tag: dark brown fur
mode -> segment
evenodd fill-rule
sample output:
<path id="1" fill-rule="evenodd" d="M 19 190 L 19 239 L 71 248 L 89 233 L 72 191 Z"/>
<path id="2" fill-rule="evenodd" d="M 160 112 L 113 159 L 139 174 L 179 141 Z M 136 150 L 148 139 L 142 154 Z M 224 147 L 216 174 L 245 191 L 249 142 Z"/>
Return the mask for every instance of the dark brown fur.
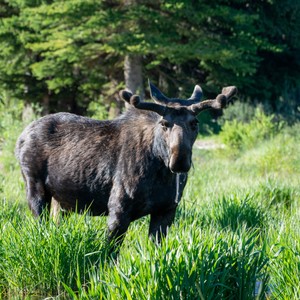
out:
<path id="1" fill-rule="evenodd" d="M 22 171 L 26 184 L 28 203 L 34 215 L 40 216 L 45 209 L 49 209 L 52 196 L 58 202 L 62 209 L 81 212 L 88 207 L 92 215 L 109 215 L 108 226 L 111 239 L 119 236 L 126 232 L 130 222 L 151 213 L 150 235 L 165 234 L 168 226 L 172 223 L 178 202 L 177 192 L 181 194 L 187 178 L 182 176 L 180 191 L 176 190 L 176 181 L 177 175 L 168 168 L 170 151 L 168 141 L 163 138 L 168 134 L 160 123 L 161 117 L 155 113 L 132 108 L 122 116 L 112 121 L 98 121 L 66 113 L 60 113 L 46 116 L 30 124 L 21 135 L 17 143 L 16 154 L 20 162 Z M 190 156 L 192 146 L 198 130 L 193 129 L 193 137 L 187 148 Z M 177 115 L 182 123 L 186 113 L 191 117 L 189 111 Z"/>
<path id="2" fill-rule="evenodd" d="M 158 103 L 141 102 L 139 97 L 127 91 L 120 91 L 121 98 L 137 108 L 131 108 L 117 119 L 110 121 L 99 121 L 66 113 L 61 113 L 45 116 L 30 124 L 23 132 L 17 141 L 16 154 L 20 162 L 22 172 L 26 185 L 26 189 L 29 206 L 35 216 L 40 216 L 45 210 L 49 211 L 52 197 L 64 210 L 81 212 L 88 208 L 92 215 L 108 215 L 108 232 L 109 241 L 115 240 L 120 244 L 129 225 L 133 221 L 145 215 L 151 214 L 149 233 L 160 240 L 174 220 L 175 212 L 187 180 L 187 174 L 192 164 L 192 147 L 198 132 L 196 115 L 202 110 L 209 108 L 222 108 L 235 92 L 233 87 L 223 89 L 224 94 L 219 95 L 216 99 L 199 102 L 202 94 L 200 87 L 196 86 L 191 100 L 168 100 L 155 86 L 149 85 Z"/>

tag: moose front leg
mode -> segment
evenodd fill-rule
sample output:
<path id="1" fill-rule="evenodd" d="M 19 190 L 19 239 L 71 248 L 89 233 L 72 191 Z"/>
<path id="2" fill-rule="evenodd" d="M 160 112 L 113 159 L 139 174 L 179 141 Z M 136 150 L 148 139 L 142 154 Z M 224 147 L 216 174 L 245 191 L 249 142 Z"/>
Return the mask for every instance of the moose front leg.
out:
<path id="1" fill-rule="evenodd" d="M 151 214 L 151 217 L 149 231 L 149 237 L 158 242 L 159 243 L 161 242 L 162 238 L 166 236 L 168 229 L 172 224 L 174 220 L 176 211 L 176 207 L 164 213 L 158 214 L 160 213 Z"/>
<path id="2" fill-rule="evenodd" d="M 118 253 L 120 247 L 123 242 L 125 235 L 130 223 L 130 219 L 125 215 L 127 214 L 116 212 L 118 211 L 114 211 L 109 213 L 108 222 L 108 234 L 107 238 L 109 250 L 109 253 Z"/>
<path id="3" fill-rule="evenodd" d="M 123 241 L 127 230 L 131 221 L 131 207 L 129 203 L 131 202 L 129 198 L 122 188 L 113 187 L 111 194 L 108 204 L 108 234 L 107 238 L 109 250 L 110 254 L 114 253 L 117 254 L 121 245 Z"/>

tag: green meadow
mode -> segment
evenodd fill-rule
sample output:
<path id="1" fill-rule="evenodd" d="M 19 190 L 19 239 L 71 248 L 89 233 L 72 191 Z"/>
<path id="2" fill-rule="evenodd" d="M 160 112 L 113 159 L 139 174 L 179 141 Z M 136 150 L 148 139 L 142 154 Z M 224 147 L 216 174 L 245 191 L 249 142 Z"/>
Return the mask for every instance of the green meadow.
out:
<path id="1" fill-rule="evenodd" d="M 35 115 L 27 117 L 26 121 L 22 120 L 23 107 L 18 101 L 9 104 L 1 104 L 0 117 L 0 299 L 7 299 L 206 299 L 232 299 L 236 300 L 257 299 L 300 299 L 300 157 L 299 149 L 300 135 L 300 123 L 288 127 L 259 111 L 248 124 L 236 121 L 226 121 L 220 134 L 206 138 L 212 143 L 224 146 L 216 149 L 193 149 L 193 167 L 189 174 L 189 180 L 179 207 L 174 225 L 170 228 L 168 236 L 159 247 L 147 237 L 149 218 L 145 217 L 131 224 L 117 260 L 107 256 L 105 242 L 106 218 L 73 214 L 60 220 L 59 226 L 51 220 L 39 222 L 31 215 L 26 203 L 25 188 L 14 153 L 15 141 L 24 127 Z"/>

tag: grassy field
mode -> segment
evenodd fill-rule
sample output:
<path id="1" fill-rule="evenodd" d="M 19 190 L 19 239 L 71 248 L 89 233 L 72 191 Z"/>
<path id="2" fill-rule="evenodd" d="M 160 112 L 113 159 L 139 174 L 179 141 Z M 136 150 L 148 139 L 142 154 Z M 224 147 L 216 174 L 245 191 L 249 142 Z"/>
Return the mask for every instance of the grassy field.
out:
<path id="1" fill-rule="evenodd" d="M 21 107 L 15 104 L 0 109 L 0 203 L 0 298 L 5 299 L 91 299 L 239 299 L 300 299 L 300 186 L 299 182 L 300 162 L 299 146 L 300 138 L 300 125 L 274 127 L 264 115 L 244 128 L 241 124 L 226 124 L 223 134 L 213 138 L 216 143 L 227 143 L 225 149 L 207 150 L 194 150 L 194 166 L 190 173 L 189 180 L 173 226 L 161 246 L 154 245 L 147 237 L 149 218 L 145 217 L 131 225 L 117 260 L 107 259 L 105 245 L 106 218 L 74 214 L 61 222 L 59 227 L 51 221 L 39 223 L 31 216 L 26 204 L 24 185 L 13 152 L 15 141 L 25 124 L 21 120 Z"/>

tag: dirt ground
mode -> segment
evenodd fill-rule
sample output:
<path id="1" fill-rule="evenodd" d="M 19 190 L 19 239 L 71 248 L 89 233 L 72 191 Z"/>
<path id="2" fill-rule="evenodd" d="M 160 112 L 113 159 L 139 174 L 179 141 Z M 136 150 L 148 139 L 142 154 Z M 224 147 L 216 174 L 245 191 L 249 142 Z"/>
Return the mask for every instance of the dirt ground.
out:
<path id="1" fill-rule="evenodd" d="M 212 140 L 196 140 L 194 147 L 198 149 L 211 150 L 215 149 L 224 148 L 225 146 L 224 144 L 218 143 Z"/>

